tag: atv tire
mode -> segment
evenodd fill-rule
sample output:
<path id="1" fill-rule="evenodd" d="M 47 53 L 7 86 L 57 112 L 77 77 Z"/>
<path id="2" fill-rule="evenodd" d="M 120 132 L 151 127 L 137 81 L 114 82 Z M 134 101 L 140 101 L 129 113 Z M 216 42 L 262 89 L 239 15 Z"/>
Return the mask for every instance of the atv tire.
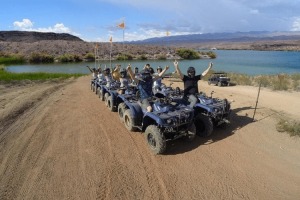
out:
<path id="1" fill-rule="evenodd" d="M 211 135 L 213 130 L 213 123 L 210 117 L 207 116 L 201 113 L 198 113 L 195 118 L 194 123 L 196 127 L 196 134 L 201 137 L 207 137 Z"/>
<path id="2" fill-rule="evenodd" d="M 164 135 L 161 132 L 159 128 L 155 125 L 150 125 L 146 128 L 145 133 L 145 137 L 147 145 L 151 152 L 157 155 L 158 154 L 160 154 L 164 152 L 166 148 L 166 143 Z"/>
<path id="3" fill-rule="evenodd" d="M 106 107 L 107 106 L 108 106 L 107 102 L 109 95 L 110 97 L 109 93 L 105 93 L 104 98 Z"/>
<path id="4" fill-rule="evenodd" d="M 221 87 L 222 85 L 222 83 L 220 82 L 218 82 L 218 86 Z"/>
<path id="5" fill-rule="evenodd" d="M 109 96 L 107 99 L 107 106 L 110 111 L 115 112 L 116 110 L 116 109 L 113 104 L 113 101 L 112 96 Z"/>
<path id="6" fill-rule="evenodd" d="M 188 125 L 188 135 L 184 137 L 184 140 L 187 141 L 191 141 L 195 138 L 196 134 L 196 127 L 194 123 L 192 123 Z"/>
<path id="7" fill-rule="evenodd" d="M 135 131 L 136 129 L 136 127 L 134 127 L 134 122 L 131 111 L 130 109 L 126 109 L 124 112 L 123 118 L 124 124 L 127 130 L 131 131 Z"/>
<path id="8" fill-rule="evenodd" d="M 119 119 L 122 121 L 120 122 L 124 122 L 124 113 L 126 109 L 126 107 L 125 103 L 120 103 L 118 106 L 118 113 Z"/>
<path id="9" fill-rule="evenodd" d="M 102 93 L 101 87 L 97 88 L 99 89 L 98 94 L 99 98 L 103 101 L 104 101 L 104 95 Z"/>

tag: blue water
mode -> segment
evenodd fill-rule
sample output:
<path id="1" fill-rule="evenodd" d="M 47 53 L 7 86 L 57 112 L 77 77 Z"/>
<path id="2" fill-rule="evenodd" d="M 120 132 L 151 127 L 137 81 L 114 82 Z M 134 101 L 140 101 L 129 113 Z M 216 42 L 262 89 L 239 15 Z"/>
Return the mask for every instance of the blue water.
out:
<path id="1" fill-rule="evenodd" d="M 249 75 L 278 74 L 284 73 L 291 74 L 294 72 L 300 73 L 300 52 L 267 51 L 232 50 L 216 50 L 217 58 L 213 59 L 182 60 L 178 60 L 181 71 L 185 74 L 188 67 L 192 66 L 196 68 L 196 73 L 201 73 L 209 66 L 209 62 L 214 62 L 213 70 L 217 71 L 221 71 L 241 73 Z M 8 66 L 5 70 L 17 73 L 28 72 L 37 72 L 60 73 L 84 73 L 88 74 L 90 73 L 86 66 L 95 67 L 95 62 L 81 62 L 79 63 L 71 63 L 63 64 L 59 63 L 49 64 L 31 64 Z M 157 66 L 162 66 L 169 65 L 170 69 L 166 72 L 169 73 L 175 71 L 174 65 L 173 64 L 174 60 L 149 60 L 141 61 L 131 60 L 132 68 L 137 67 L 141 70 L 147 62 L 152 66 L 155 70 Z M 112 61 L 112 65 L 119 64 L 123 67 L 128 65 L 129 61 Z M 111 61 L 101 61 L 103 68 L 105 63 L 109 66 L 110 62 Z"/>

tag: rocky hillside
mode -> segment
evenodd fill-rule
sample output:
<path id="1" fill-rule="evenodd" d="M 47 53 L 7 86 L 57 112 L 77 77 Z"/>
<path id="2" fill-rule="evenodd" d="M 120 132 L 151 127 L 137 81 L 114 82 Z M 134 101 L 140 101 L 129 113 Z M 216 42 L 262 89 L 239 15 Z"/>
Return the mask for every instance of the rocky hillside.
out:
<path id="1" fill-rule="evenodd" d="M 46 32 L 48 33 L 41 32 L 37 32 L 19 31 L 0 31 L 0 41 L 9 42 L 35 42 L 43 40 L 57 40 L 76 41 L 82 41 L 81 39 L 75 36 L 65 33 L 58 33 Z"/>

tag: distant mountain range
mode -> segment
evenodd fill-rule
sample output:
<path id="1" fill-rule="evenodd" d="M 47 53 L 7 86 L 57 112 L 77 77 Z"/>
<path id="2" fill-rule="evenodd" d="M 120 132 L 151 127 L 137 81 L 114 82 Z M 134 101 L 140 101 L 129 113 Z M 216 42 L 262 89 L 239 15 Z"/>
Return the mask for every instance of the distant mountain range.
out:
<path id="1" fill-rule="evenodd" d="M 151 38 L 143 40 L 137 41 L 127 42 L 125 43 L 136 44 L 182 44 L 192 43 L 215 42 L 244 42 L 265 41 L 288 40 L 300 40 L 300 31 L 283 32 L 279 32 L 257 31 L 252 31 L 250 32 L 246 32 L 224 33 L 216 33 L 196 34 L 186 35 L 170 36 Z"/>

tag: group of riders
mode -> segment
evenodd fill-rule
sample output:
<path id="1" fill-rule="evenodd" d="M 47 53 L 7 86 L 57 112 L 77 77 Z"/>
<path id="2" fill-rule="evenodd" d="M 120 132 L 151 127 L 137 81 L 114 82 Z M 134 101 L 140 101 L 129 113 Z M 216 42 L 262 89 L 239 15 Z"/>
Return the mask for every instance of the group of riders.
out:
<path id="1" fill-rule="evenodd" d="M 148 99 L 153 96 L 155 92 L 161 90 L 163 86 L 162 84 L 162 80 L 165 73 L 169 68 L 169 66 L 165 66 L 165 68 L 158 66 L 155 73 L 152 67 L 150 67 L 150 64 L 146 64 L 143 69 L 144 70 L 139 71 L 139 68 L 135 67 L 133 72 L 131 68 L 131 64 L 128 65 L 126 69 L 124 68 L 121 69 L 121 65 L 117 65 L 113 70 L 105 66 L 102 71 L 100 63 L 98 69 L 87 66 L 93 74 L 93 78 L 102 81 L 106 80 L 106 86 L 110 87 L 113 81 L 119 81 L 120 85 L 119 94 L 124 94 L 127 87 L 130 83 L 136 85 L 140 92 L 140 100 L 144 108 L 147 109 L 147 112 L 151 112 L 152 108 L 149 103 Z M 178 61 L 174 62 L 175 69 L 175 73 L 177 73 L 184 83 L 184 97 L 186 97 L 190 103 L 190 107 L 194 107 L 197 102 L 196 94 L 198 93 L 198 81 L 207 74 L 212 67 L 214 63 L 210 62 L 209 66 L 202 74 L 196 75 L 196 71 L 194 67 L 189 67 L 187 71 L 187 75 L 184 75 L 180 70 L 178 65 Z"/>

